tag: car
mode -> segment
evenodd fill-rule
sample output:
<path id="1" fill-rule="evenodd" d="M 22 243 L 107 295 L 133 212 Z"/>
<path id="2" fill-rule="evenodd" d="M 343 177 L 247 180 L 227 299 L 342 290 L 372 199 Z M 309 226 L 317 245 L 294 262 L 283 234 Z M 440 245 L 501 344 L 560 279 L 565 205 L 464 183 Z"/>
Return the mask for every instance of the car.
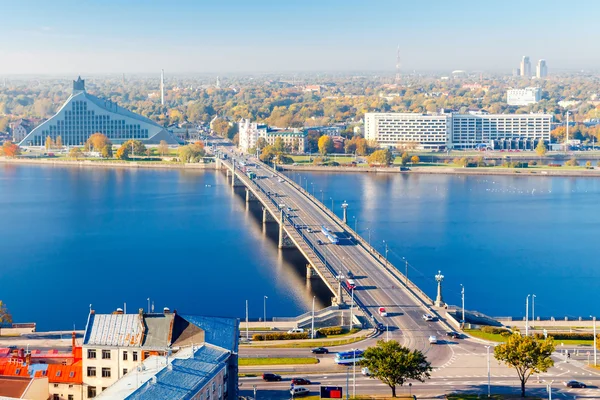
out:
<path id="1" fill-rule="evenodd" d="M 320 246 L 321 245 L 324 243 L 319 239 L 318 238 L 317 242 Z"/>
<path id="2" fill-rule="evenodd" d="M 300 386 L 296 387 L 294 387 L 290 389 L 290 394 L 294 397 L 305 396 L 309 394 L 310 394 L 310 390 L 304 387 Z"/>
<path id="3" fill-rule="evenodd" d="M 567 381 L 563 383 L 565 387 L 572 388 L 584 388 L 588 387 L 582 382 L 571 380 L 572 381 Z"/>
<path id="4" fill-rule="evenodd" d="M 346 275 L 350 278 L 354 278 L 354 274 L 349 270 L 348 269 Z"/>
<path id="5" fill-rule="evenodd" d="M 426 321 L 434 321 L 434 317 L 432 315 L 428 314 L 425 314 L 421 317 Z"/>
<path id="6" fill-rule="evenodd" d="M 281 178 L 280 178 L 277 180 L 281 183 L 282 183 L 285 181 Z"/>
<path id="7" fill-rule="evenodd" d="M 287 331 L 288 335 L 289 334 L 304 333 L 304 329 L 302 328 L 294 328 Z"/>
<path id="8" fill-rule="evenodd" d="M 455 339 L 460 339 L 461 337 L 461 336 L 458 332 L 452 331 L 450 331 L 446 333 L 447 336 L 452 338 Z"/>
<path id="9" fill-rule="evenodd" d="M 297 385 L 310 385 L 311 383 L 311 381 L 307 379 L 303 378 L 292 378 L 291 381 L 292 384 Z"/>
<path id="10" fill-rule="evenodd" d="M 432 344 L 437 344 L 438 341 L 436 336 L 435 335 L 431 335 L 430 337 L 429 335 L 429 343 Z"/>
<path id="11" fill-rule="evenodd" d="M 281 375 L 276 374 L 272 373 L 263 373 L 262 378 L 265 381 L 281 381 L 282 379 Z"/>
<path id="12" fill-rule="evenodd" d="M 311 352 L 314 354 L 328 354 L 329 352 L 329 350 L 327 348 L 323 347 L 319 347 L 311 349 Z"/>
<path id="13" fill-rule="evenodd" d="M 366 376 L 370 376 L 370 372 L 368 368 L 367 367 L 363 367 L 361 370 L 362 375 Z"/>
<path id="14" fill-rule="evenodd" d="M 287 211 L 291 211 L 289 212 L 293 211 L 291 207 L 287 207 Z"/>
<path id="15" fill-rule="evenodd" d="M 381 323 L 379 321 L 376 325 L 377 330 L 382 331 L 382 332 L 386 330 L 386 327 Z"/>
<path id="16" fill-rule="evenodd" d="M 306 227 L 308 228 L 306 229 L 308 233 L 312 233 L 312 229 L 310 227 Z"/>
<path id="17" fill-rule="evenodd" d="M 356 282 L 352 279 L 347 279 L 346 282 L 346 286 L 348 290 L 352 290 L 356 288 Z"/>
<path id="18" fill-rule="evenodd" d="M 378 311 L 380 316 L 384 317 L 388 317 L 386 316 L 388 315 L 386 309 L 383 307 L 379 307 Z"/>

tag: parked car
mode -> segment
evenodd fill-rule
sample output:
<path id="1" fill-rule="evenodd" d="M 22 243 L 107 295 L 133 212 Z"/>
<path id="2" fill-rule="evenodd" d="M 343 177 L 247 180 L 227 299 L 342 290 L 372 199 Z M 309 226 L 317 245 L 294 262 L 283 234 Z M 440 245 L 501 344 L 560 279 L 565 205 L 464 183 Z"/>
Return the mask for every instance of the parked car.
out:
<path id="1" fill-rule="evenodd" d="M 281 375 L 270 373 L 263 373 L 262 378 L 265 381 L 281 381 L 282 379 Z"/>
<path id="2" fill-rule="evenodd" d="M 432 315 L 428 314 L 425 314 L 421 317 L 426 321 L 434 321 L 434 317 Z"/>
<path id="3" fill-rule="evenodd" d="M 295 328 L 288 330 L 287 334 L 288 333 L 289 334 L 304 333 L 304 329 L 302 328 Z"/>
<path id="4" fill-rule="evenodd" d="M 304 387 L 300 386 L 296 387 L 292 387 L 294 388 L 290 389 L 290 394 L 294 397 L 305 396 L 309 394 L 310 392 L 310 390 Z"/>
<path id="5" fill-rule="evenodd" d="M 314 354 L 328 354 L 329 352 L 329 350 L 327 348 L 323 347 L 316 347 L 318 348 L 314 348 L 310 351 Z"/>
<path id="6" fill-rule="evenodd" d="M 438 340 L 437 342 L 437 337 L 435 335 L 431 335 L 430 337 L 429 335 L 429 343 L 432 344 L 437 344 Z"/>
<path id="7" fill-rule="evenodd" d="M 378 311 L 380 316 L 384 317 L 388 317 L 386 316 L 388 315 L 386 309 L 383 307 L 379 307 Z"/>
<path id="8" fill-rule="evenodd" d="M 569 388 L 584 388 L 588 387 L 583 383 L 578 381 L 572 380 L 571 381 L 567 381 L 563 383 L 564 385 L 565 386 Z"/>
<path id="9" fill-rule="evenodd" d="M 366 376 L 370 376 L 370 372 L 368 368 L 367 367 L 363 367 L 361 370 L 362 375 Z"/>
<path id="10" fill-rule="evenodd" d="M 310 385 L 311 383 L 311 381 L 307 379 L 303 378 L 292 378 L 291 383 L 295 385 Z"/>
<path id="11" fill-rule="evenodd" d="M 447 332 L 447 336 L 452 338 L 455 339 L 460 339 L 461 337 L 462 336 L 458 333 L 454 331 L 449 331 L 451 332 Z"/>

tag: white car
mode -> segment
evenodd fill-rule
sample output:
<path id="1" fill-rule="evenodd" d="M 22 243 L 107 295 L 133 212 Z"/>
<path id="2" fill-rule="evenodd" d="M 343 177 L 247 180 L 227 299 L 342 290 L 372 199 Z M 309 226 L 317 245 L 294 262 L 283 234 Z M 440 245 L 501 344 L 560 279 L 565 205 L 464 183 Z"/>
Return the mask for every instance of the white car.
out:
<path id="1" fill-rule="evenodd" d="M 389 316 L 388 315 L 386 309 L 383 307 L 379 307 L 378 311 L 380 316 L 385 317 Z"/>
<path id="2" fill-rule="evenodd" d="M 308 395 L 310 392 L 310 390 L 304 387 L 300 386 L 296 387 L 294 387 L 290 389 L 290 393 L 293 397 L 304 396 Z"/>
<path id="3" fill-rule="evenodd" d="M 362 375 L 366 376 L 370 376 L 370 372 L 368 368 L 367 367 L 363 367 L 361 370 Z"/>
<path id="4" fill-rule="evenodd" d="M 286 333 L 291 334 L 300 333 L 304 333 L 304 329 L 302 328 L 295 328 L 291 329 Z"/>
<path id="5" fill-rule="evenodd" d="M 438 340 L 437 342 L 437 337 L 435 335 L 431 335 L 430 337 L 429 335 L 429 343 L 432 344 L 437 344 Z"/>
<path id="6" fill-rule="evenodd" d="M 433 321 L 434 319 L 435 318 L 431 315 L 429 314 L 425 314 L 421 317 L 426 321 Z"/>

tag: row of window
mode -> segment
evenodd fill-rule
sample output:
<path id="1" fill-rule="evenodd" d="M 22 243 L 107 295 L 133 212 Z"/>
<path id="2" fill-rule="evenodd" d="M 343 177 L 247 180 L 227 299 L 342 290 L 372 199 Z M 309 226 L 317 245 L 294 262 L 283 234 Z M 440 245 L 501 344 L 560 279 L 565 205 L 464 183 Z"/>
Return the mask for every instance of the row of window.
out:
<path id="1" fill-rule="evenodd" d="M 64 395 L 54 394 L 52 396 L 52 400 L 59 400 L 64 399 Z M 74 395 L 70 394 L 67 396 L 67 400 L 74 400 Z"/>
<path id="2" fill-rule="evenodd" d="M 95 359 L 97 358 L 97 354 L 96 349 L 88 349 L 87 352 L 87 358 L 90 359 Z M 110 360 L 111 358 L 111 350 L 109 350 L 103 349 L 101 355 L 102 353 L 102 359 Z M 138 361 L 138 352 L 136 351 L 132 351 L 132 361 Z M 123 351 L 122 356 L 123 361 L 127 361 L 128 359 L 128 351 Z"/>
<path id="3" fill-rule="evenodd" d="M 101 376 L 104 378 L 110 378 L 111 376 L 111 368 L 107 367 L 102 367 L 101 370 Z M 97 375 L 96 371 L 96 367 L 91 366 L 87 366 L 87 377 L 96 377 Z"/>

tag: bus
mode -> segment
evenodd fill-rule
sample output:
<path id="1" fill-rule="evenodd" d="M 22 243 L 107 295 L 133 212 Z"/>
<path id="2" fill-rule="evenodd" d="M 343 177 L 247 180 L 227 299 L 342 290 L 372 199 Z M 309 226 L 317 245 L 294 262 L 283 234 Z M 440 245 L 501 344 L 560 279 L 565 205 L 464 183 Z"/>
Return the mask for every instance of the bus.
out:
<path id="1" fill-rule="evenodd" d="M 336 244 L 339 242 L 338 238 L 325 226 L 324 225 L 321 227 L 321 231 L 327 238 L 331 243 Z"/>
<path id="2" fill-rule="evenodd" d="M 338 352 L 334 359 L 335 363 L 339 365 L 348 365 L 356 363 L 362 361 L 364 351 L 360 350 L 352 350 L 354 351 Z"/>

